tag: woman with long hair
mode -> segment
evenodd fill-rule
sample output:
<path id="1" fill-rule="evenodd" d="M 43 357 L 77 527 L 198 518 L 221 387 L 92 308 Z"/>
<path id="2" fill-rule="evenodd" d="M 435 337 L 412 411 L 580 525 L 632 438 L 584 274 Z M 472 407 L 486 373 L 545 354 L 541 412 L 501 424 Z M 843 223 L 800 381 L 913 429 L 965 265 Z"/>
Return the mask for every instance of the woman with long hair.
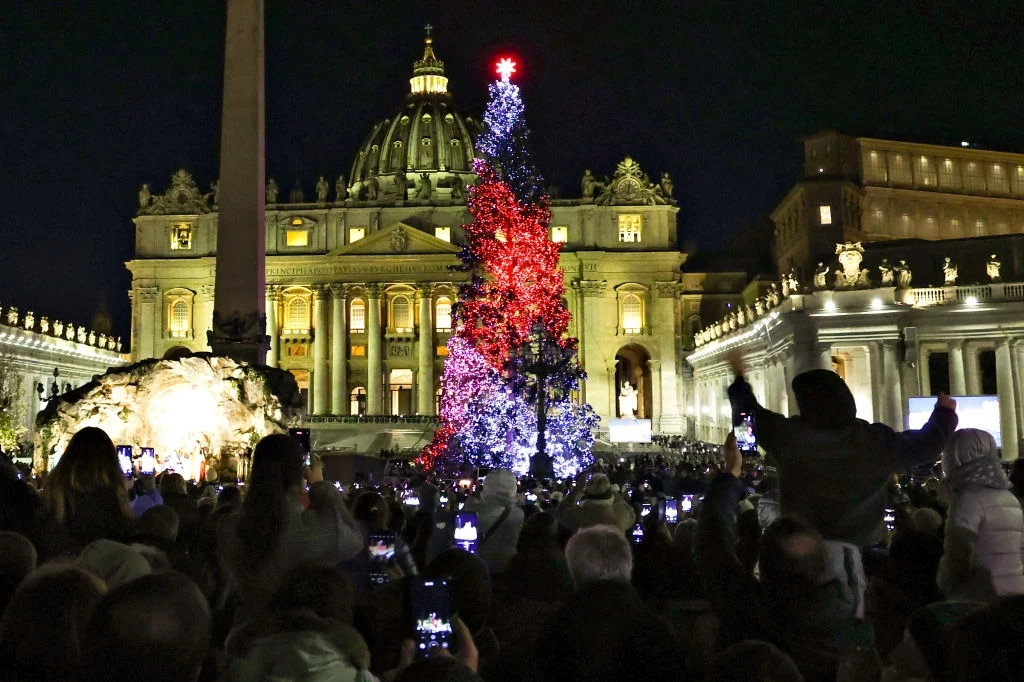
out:
<path id="1" fill-rule="evenodd" d="M 124 476 L 119 464 L 114 444 L 104 430 L 94 427 L 84 427 L 73 436 L 66 450 L 50 474 L 45 491 L 54 532 L 50 534 L 57 543 L 51 551 L 78 551 L 96 539 L 128 540 L 132 532 L 132 520 Z"/>
<path id="2" fill-rule="evenodd" d="M 257 444 L 253 456 L 251 474 L 244 501 L 239 512 L 225 517 L 219 522 L 217 535 L 220 560 L 238 600 L 235 622 L 240 623 L 258 612 L 271 598 L 286 573 L 295 566 L 306 563 L 335 565 L 356 555 L 363 546 L 362 534 L 346 508 L 339 492 L 332 484 L 323 480 L 322 465 L 316 461 L 304 468 L 304 454 L 298 441 L 288 435 L 272 435 L 264 438 Z M 309 509 L 302 508 L 303 478 L 309 483 Z"/>

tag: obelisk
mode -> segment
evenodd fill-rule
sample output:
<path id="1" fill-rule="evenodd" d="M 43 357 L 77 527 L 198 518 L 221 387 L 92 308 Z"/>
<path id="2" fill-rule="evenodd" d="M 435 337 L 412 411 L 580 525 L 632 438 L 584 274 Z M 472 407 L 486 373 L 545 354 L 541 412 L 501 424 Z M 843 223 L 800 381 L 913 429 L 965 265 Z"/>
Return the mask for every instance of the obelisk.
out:
<path id="1" fill-rule="evenodd" d="M 264 364 L 266 351 L 265 318 L 265 124 L 264 97 L 264 0 L 227 0 L 227 11 L 221 139 L 215 287 L 213 322 L 208 341 L 214 353 L 242 362 Z"/>

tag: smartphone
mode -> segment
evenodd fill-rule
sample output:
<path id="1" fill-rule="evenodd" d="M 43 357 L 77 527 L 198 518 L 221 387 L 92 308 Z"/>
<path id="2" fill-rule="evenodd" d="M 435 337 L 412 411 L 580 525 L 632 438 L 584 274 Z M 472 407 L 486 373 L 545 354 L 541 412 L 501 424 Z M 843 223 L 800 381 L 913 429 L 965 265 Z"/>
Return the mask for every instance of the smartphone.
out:
<path id="1" fill-rule="evenodd" d="M 295 438 L 301 445 L 304 456 L 304 466 L 308 467 L 312 464 L 311 455 L 311 437 L 309 429 L 299 428 L 289 428 L 288 433 L 291 437 Z"/>
<path id="2" fill-rule="evenodd" d="M 453 636 L 451 599 L 447 581 L 442 579 L 432 579 L 417 576 L 410 579 L 410 599 L 412 619 L 415 635 L 417 657 L 426 658 L 435 649 L 450 649 Z"/>
<path id="3" fill-rule="evenodd" d="M 693 508 L 693 495 L 682 495 L 679 499 L 679 511 L 685 514 L 691 513 Z"/>
<path id="4" fill-rule="evenodd" d="M 644 531 L 642 523 L 636 523 L 633 527 L 631 533 L 631 539 L 633 545 L 639 545 L 643 541 L 644 535 Z"/>
<path id="5" fill-rule="evenodd" d="M 449 495 L 445 494 L 441 494 L 439 497 L 439 502 L 442 507 L 446 507 L 449 503 L 450 499 Z"/>
<path id="6" fill-rule="evenodd" d="M 117 445 L 117 453 L 120 467 L 125 478 L 132 478 L 134 474 L 134 469 L 132 461 L 132 445 Z"/>
<path id="7" fill-rule="evenodd" d="M 458 512 L 455 517 L 455 524 L 454 537 L 456 546 L 472 554 L 476 554 L 477 550 L 478 533 L 477 524 L 477 516 L 476 512 Z"/>
<path id="8" fill-rule="evenodd" d="M 754 417 L 753 413 L 740 413 L 740 423 L 734 427 L 734 433 L 738 448 L 743 456 L 748 457 L 757 456 L 757 445 L 754 426 Z"/>
<path id="9" fill-rule="evenodd" d="M 395 557 L 396 535 L 392 532 L 375 532 L 369 534 L 368 543 L 370 558 L 369 577 L 371 584 L 382 585 L 388 583 L 388 569 Z"/>
<path id="10" fill-rule="evenodd" d="M 141 447 L 141 455 L 139 463 L 139 470 L 142 475 L 152 475 L 156 473 L 156 464 L 154 447 Z"/>
<path id="11" fill-rule="evenodd" d="M 646 517 L 651 513 L 652 507 L 650 503 L 642 503 L 641 510 L 641 517 Z"/>
<path id="12" fill-rule="evenodd" d="M 413 490 L 410 490 L 403 493 L 403 503 L 407 505 L 414 506 L 418 506 L 420 503 L 417 491 Z"/>
<path id="13" fill-rule="evenodd" d="M 539 497 L 535 493 L 531 492 L 527 492 L 525 495 L 525 501 L 527 505 L 533 505 L 537 503 Z"/>
<path id="14" fill-rule="evenodd" d="M 894 532 L 895 526 L 895 509 L 889 508 L 884 509 L 884 519 L 888 532 L 890 533 Z"/>
<path id="15" fill-rule="evenodd" d="M 678 520 L 678 504 L 676 499 L 668 498 L 664 502 L 664 521 L 669 524 L 675 524 Z"/>

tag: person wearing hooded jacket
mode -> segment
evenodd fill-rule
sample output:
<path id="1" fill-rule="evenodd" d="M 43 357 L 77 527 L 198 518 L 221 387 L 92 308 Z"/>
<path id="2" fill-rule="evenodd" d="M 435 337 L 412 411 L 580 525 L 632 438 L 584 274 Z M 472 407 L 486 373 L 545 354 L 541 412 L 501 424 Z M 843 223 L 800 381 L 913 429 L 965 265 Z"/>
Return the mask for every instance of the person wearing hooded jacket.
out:
<path id="1" fill-rule="evenodd" d="M 849 388 L 840 376 L 831 370 L 815 369 L 799 374 L 791 382 L 800 415 L 786 418 L 761 406 L 744 376 L 746 363 L 737 351 L 728 357 L 736 378 L 728 390 L 734 422 L 741 413 L 753 414 L 755 437 L 778 469 L 781 514 L 800 517 L 819 531 L 828 546 L 829 560 L 835 567 L 847 566 L 848 584 L 858 602 L 857 615 L 863 614 L 863 596 L 866 584 L 860 554 L 863 548 L 879 543 L 888 485 L 893 473 L 936 462 L 957 425 L 956 401 L 941 393 L 929 420 L 921 429 L 898 432 L 881 423 L 871 424 L 856 417 L 856 403 Z"/>
<path id="2" fill-rule="evenodd" d="M 464 510 L 476 512 L 478 536 L 477 554 L 483 562 L 492 576 L 503 573 L 510 559 L 515 555 L 518 538 L 524 522 L 524 511 L 517 506 L 517 481 L 514 473 L 506 469 L 493 469 L 486 476 L 480 500 L 467 502 Z"/>
<path id="3" fill-rule="evenodd" d="M 1010 490 L 1010 484 L 1002 468 L 996 443 L 989 433 L 976 429 L 964 429 L 956 432 L 942 457 L 942 468 L 952 492 L 945 534 L 945 550 L 939 565 L 937 580 L 939 587 L 948 598 L 971 598 L 987 600 L 994 596 L 1024 594 L 1024 513 L 1019 502 Z"/>

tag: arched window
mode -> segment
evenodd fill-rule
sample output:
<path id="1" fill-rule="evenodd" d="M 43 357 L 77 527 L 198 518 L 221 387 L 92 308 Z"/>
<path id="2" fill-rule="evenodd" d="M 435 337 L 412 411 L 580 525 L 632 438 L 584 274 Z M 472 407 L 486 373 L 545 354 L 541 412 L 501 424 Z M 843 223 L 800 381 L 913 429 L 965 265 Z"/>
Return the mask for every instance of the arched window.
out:
<path id="1" fill-rule="evenodd" d="M 362 387 L 355 387 L 350 394 L 350 414 L 354 416 L 360 416 L 366 414 L 366 405 L 367 401 L 366 394 L 366 389 Z"/>
<path id="2" fill-rule="evenodd" d="M 188 301 L 183 298 L 176 298 L 170 303 L 169 310 L 169 325 L 170 336 L 174 338 L 183 338 L 187 336 L 189 331 L 189 322 L 190 314 Z"/>
<path id="3" fill-rule="evenodd" d="M 625 333 L 630 334 L 637 334 L 641 333 L 643 325 L 642 302 L 639 296 L 635 294 L 630 293 L 624 295 L 622 299 L 622 325 Z"/>
<path id="4" fill-rule="evenodd" d="M 285 333 L 308 333 L 309 327 L 309 305 L 305 297 L 301 295 L 295 295 L 285 300 L 285 323 L 284 325 Z"/>
<path id="5" fill-rule="evenodd" d="M 365 302 L 361 299 L 353 299 L 350 304 L 350 332 L 361 332 L 365 331 Z"/>
<path id="6" fill-rule="evenodd" d="M 398 332 L 411 332 L 413 326 L 411 305 L 409 299 L 405 296 L 395 296 L 392 302 L 392 327 Z"/>
<path id="7" fill-rule="evenodd" d="M 451 312 L 451 300 L 445 296 L 437 298 L 435 310 L 435 326 L 437 331 L 449 331 L 452 325 Z"/>

